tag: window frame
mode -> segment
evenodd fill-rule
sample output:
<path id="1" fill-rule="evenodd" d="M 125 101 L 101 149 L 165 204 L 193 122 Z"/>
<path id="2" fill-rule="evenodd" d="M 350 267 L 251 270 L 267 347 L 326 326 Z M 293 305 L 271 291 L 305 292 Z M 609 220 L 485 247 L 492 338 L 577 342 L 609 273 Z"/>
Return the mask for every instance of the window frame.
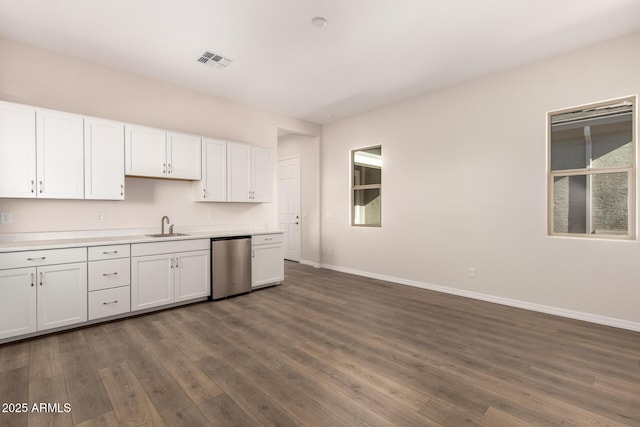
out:
<path id="1" fill-rule="evenodd" d="M 637 145 L 638 99 L 637 95 L 623 97 L 551 111 L 547 112 L 547 171 L 546 175 L 547 181 L 547 235 L 551 237 L 566 237 L 600 239 L 627 240 L 636 240 L 637 220 L 636 211 L 637 189 Z M 552 170 L 552 116 L 577 111 L 595 108 L 615 104 L 632 102 L 631 116 L 632 134 L 632 143 L 631 150 L 632 166 L 603 167 L 589 167 L 574 169 L 564 169 Z M 558 177 L 583 175 L 588 177 L 599 174 L 627 172 L 628 176 L 627 219 L 627 234 L 584 233 L 554 232 L 554 178 Z"/>
<path id="2" fill-rule="evenodd" d="M 355 153 L 361 151 L 365 151 L 373 149 L 379 149 L 382 153 L 382 144 L 353 149 L 350 152 L 350 178 L 350 225 L 353 227 L 382 228 L 382 166 L 380 166 L 380 184 L 375 184 L 355 185 L 354 180 L 355 168 L 356 164 L 355 159 Z M 380 205 L 380 221 L 376 224 L 356 224 L 355 221 L 356 214 L 355 195 L 355 190 L 366 190 L 369 189 L 379 189 Z"/>

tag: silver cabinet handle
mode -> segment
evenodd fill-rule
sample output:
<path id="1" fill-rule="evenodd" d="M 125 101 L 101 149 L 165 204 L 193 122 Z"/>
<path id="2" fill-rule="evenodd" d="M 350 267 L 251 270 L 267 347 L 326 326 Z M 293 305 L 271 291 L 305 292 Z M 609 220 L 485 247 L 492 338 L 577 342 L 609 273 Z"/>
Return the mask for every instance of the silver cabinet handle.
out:
<path id="1" fill-rule="evenodd" d="M 179 259 L 177 256 L 175 259 L 175 268 L 179 268 Z"/>
<path id="2" fill-rule="evenodd" d="M 170 162 L 168 165 L 168 173 L 171 174 L 172 172 L 172 166 Z"/>
<path id="3" fill-rule="evenodd" d="M 252 252 L 252 258 L 255 258 L 255 251 L 253 248 L 251 252 Z"/>
<path id="4" fill-rule="evenodd" d="M 263 240 L 268 241 L 270 241 L 274 239 L 272 238 L 266 238 Z"/>
<path id="5" fill-rule="evenodd" d="M 113 254 L 117 254 L 118 252 L 118 250 L 115 250 L 111 251 L 103 251 L 102 253 L 105 255 Z"/>
<path id="6" fill-rule="evenodd" d="M 121 194 L 119 195 L 124 196 L 124 185 L 122 184 L 120 185 L 121 189 Z"/>
<path id="7" fill-rule="evenodd" d="M 173 269 L 174 267 L 174 260 L 172 257 L 170 260 L 170 268 Z"/>
<path id="8" fill-rule="evenodd" d="M 115 304 L 118 303 L 118 300 L 114 300 L 114 301 L 107 302 L 103 302 L 103 305 Z"/>
<path id="9" fill-rule="evenodd" d="M 112 273 L 103 273 L 102 276 L 107 277 L 107 276 L 111 276 L 118 275 L 118 273 L 116 272 Z"/>
<path id="10" fill-rule="evenodd" d="M 40 272 L 39 274 L 40 278 L 39 285 L 42 286 L 43 286 L 43 272 Z"/>
<path id="11" fill-rule="evenodd" d="M 47 258 L 45 257 L 40 257 L 38 258 L 27 258 L 27 261 L 33 261 L 44 260 Z"/>
<path id="12" fill-rule="evenodd" d="M 207 197 L 206 195 L 206 188 L 203 188 L 203 198 L 207 199 L 205 198 Z"/>
<path id="13" fill-rule="evenodd" d="M 31 180 L 31 193 L 34 193 L 35 191 L 35 181 L 33 180 Z"/>
<path id="14" fill-rule="evenodd" d="M 39 192 L 42 193 L 43 193 L 43 182 L 41 179 L 39 182 L 40 188 Z"/>
<path id="15" fill-rule="evenodd" d="M 166 168 L 166 163 L 163 163 L 163 174 L 166 174 L 167 169 Z"/>
<path id="16" fill-rule="evenodd" d="M 35 281 L 35 273 L 32 273 L 30 274 L 31 278 L 31 287 L 34 287 Z"/>

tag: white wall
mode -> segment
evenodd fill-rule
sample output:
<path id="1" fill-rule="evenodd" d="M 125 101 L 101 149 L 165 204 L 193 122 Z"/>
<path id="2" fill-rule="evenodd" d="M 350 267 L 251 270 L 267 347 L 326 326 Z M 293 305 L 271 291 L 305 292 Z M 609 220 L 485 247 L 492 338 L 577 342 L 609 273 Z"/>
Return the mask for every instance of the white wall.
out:
<path id="1" fill-rule="evenodd" d="M 293 134 L 289 134 L 278 138 L 278 155 L 280 160 L 295 156 L 300 156 L 301 192 L 301 262 L 319 266 L 321 262 L 320 253 L 320 144 L 319 137 Z"/>
<path id="2" fill-rule="evenodd" d="M 328 267 L 432 287 L 446 287 L 449 292 L 474 296 L 640 330 L 640 246 L 639 242 L 546 237 L 546 113 L 550 110 L 640 93 L 640 33 L 522 67 L 496 74 L 324 126 L 322 149 L 322 260 Z M 383 152 L 382 229 L 349 227 L 349 150 L 380 144 Z M 467 267 L 476 267 L 477 279 L 467 277 Z"/>
<path id="3" fill-rule="evenodd" d="M 250 107 L 149 78 L 6 39 L 0 39 L 0 99 L 2 100 L 203 135 L 235 140 L 270 148 L 275 151 L 272 157 L 275 172 L 278 126 L 305 133 L 319 134 L 319 126 Z M 246 225 L 275 227 L 277 223 L 277 204 L 192 203 L 192 184 L 186 181 L 134 178 L 126 178 L 126 200 L 121 202 L 0 199 L 0 210 L 13 213 L 13 223 L 0 225 L 0 233 L 96 229 L 158 227 L 161 215 L 169 215 L 175 225 Z M 97 212 L 105 212 L 105 224 L 99 224 L 96 220 Z M 206 219 L 208 210 L 215 212 L 213 220 Z M 277 181 L 274 173 L 273 187 L 276 198 Z"/>

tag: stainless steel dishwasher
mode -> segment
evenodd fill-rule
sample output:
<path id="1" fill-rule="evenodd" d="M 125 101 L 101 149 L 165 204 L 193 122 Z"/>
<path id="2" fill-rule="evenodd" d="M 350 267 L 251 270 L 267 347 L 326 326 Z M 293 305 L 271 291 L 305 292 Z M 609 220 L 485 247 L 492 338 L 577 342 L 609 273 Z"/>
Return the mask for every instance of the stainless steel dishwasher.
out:
<path id="1" fill-rule="evenodd" d="M 251 236 L 234 236 L 232 237 L 215 238 L 211 240 L 211 261 L 212 265 L 211 284 L 211 295 L 210 299 L 219 299 L 251 291 Z"/>

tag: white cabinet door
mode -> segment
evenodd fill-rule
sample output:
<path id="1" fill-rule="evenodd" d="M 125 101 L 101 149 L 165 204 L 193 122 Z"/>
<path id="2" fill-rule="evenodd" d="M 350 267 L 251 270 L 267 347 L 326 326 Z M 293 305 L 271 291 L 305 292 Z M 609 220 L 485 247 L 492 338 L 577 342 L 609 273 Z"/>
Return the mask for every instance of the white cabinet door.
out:
<path id="1" fill-rule="evenodd" d="M 272 196 L 272 187 L 273 185 L 271 169 L 271 150 L 259 147 L 252 147 L 252 189 L 251 202 L 271 202 Z"/>
<path id="2" fill-rule="evenodd" d="M 87 262 L 67 264 L 37 267 L 37 322 L 39 331 L 83 322 L 87 321 Z"/>
<path id="3" fill-rule="evenodd" d="M 166 177 L 167 173 L 166 145 L 166 132 L 161 129 L 132 125 L 125 125 L 125 170 L 127 175 L 154 177 Z"/>
<path id="4" fill-rule="evenodd" d="M 203 138 L 202 143 L 202 180 L 194 183 L 195 201 L 209 201 L 213 202 L 226 201 L 227 197 L 226 189 L 227 183 L 227 169 L 226 165 L 227 161 L 226 148 L 227 145 L 225 141 L 207 138 Z"/>
<path id="5" fill-rule="evenodd" d="M 183 301 L 210 295 L 210 251 L 199 251 L 195 252 L 183 252 L 175 254 L 175 267 L 174 271 L 175 277 L 175 302 Z"/>
<path id="6" fill-rule="evenodd" d="M 258 245 L 252 246 L 252 288 L 278 283 L 284 280 L 284 267 L 282 249 L 282 243 Z"/>
<path id="7" fill-rule="evenodd" d="M 35 108 L 6 102 L 0 102 L 0 197 L 21 198 L 36 198 L 36 146 L 35 123 Z"/>
<path id="8" fill-rule="evenodd" d="M 84 150 L 83 117 L 63 112 L 36 109 L 37 198 L 45 198 L 84 199 Z"/>
<path id="9" fill-rule="evenodd" d="M 124 200 L 124 124 L 95 118 L 85 118 L 84 125 L 85 171 L 85 199 L 116 200 Z"/>
<path id="10" fill-rule="evenodd" d="M 175 179 L 201 180 L 201 138 L 198 136 L 169 132 L 167 134 L 167 156 L 168 160 L 167 169 L 167 177 Z"/>
<path id="11" fill-rule="evenodd" d="M 251 202 L 251 146 L 244 144 L 228 142 L 227 145 L 227 201 L 232 202 Z"/>
<path id="12" fill-rule="evenodd" d="M 36 289 L 35 284 L 36 268 L 24 268 L 18 269 L 0 270 L 0 339 L 31 333 L 36 331 Z"/>
<path id="13" fill-rule="evenodd" d="M 160 255 L 155 255 L 135 257 L 131 257 L 131 310 L 135 311 L 160 306 L 172 303 L 174 298 L 174 291 L 173 272 L 174 258 L 172 254 L 162 254 Z"/>

